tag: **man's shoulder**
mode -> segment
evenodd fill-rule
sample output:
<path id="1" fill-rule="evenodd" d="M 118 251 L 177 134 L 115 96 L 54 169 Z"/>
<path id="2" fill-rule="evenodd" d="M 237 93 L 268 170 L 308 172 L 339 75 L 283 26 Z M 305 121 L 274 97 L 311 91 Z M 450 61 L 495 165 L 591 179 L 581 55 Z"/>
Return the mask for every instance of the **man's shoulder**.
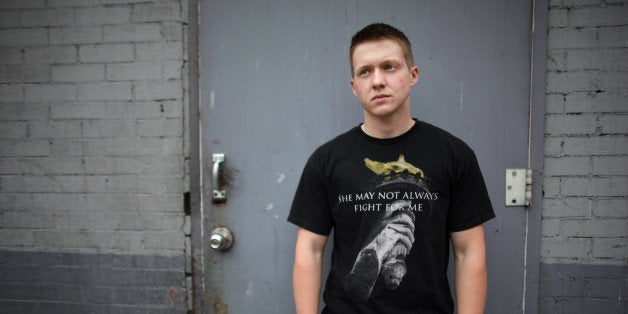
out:
<path id="1" fill-rule="evenodd" d="M 459 140 L 459 138 L 452 134 L 448 131 L 443 128 L 424 121 L 418 121 L 420 128 L 421 131 L 431 136 L 436 136 L 440 138 L 438 139 L 446 139 Z"/>
<path id="2" fill-rule="evenodd" d="M 348 144 L 355 141 L 356 135 L 356 131 L 357 127 L 354 127 L 338 135 L 319 146 L 314 152 L 315 155 L 324 154 L 328 154 L 336 152 L 339 150 L 346 148 Z"/>
<path id="3" fill-rule="evenodd" d="M 429 138 L 434 142 L 443 145 L 445 145 L 460 149 L 471 149 L 466 142 L 457 136 L 442 128 L 429 123 L 423 121 L 419 121 L 420 125 L 420 131 L 423 136 Z"/>
<path id="4" fill-rule="evenodd" d="M 355 145 L 350 144 L 355 142 L 355 132 L 356 128 L 353 128 L 329 140 L 318 147 L 312 152 L 307 161 L 306 166 L 322 174 L 328 173 L 327 171 L 332 168 L 332 165 L 345 156 L 351 153 L 351 151 Z"/>

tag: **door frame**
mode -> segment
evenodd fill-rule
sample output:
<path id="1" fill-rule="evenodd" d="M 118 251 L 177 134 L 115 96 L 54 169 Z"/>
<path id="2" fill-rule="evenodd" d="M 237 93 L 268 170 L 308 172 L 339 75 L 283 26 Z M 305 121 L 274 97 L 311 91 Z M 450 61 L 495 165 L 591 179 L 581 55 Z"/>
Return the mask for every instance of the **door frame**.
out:
<path id="1" fill-rule="evenodd" d="M 530 115 L 529 122 L 529 145 L 528 168 L 532 170 L 532 192 L 530 204 L 527 210 L 526 252 L 525 256 L 524 285 L 522 300 L 522 313 L 538 313 L 540 253 L 541 235 L 543 177 L 544 161 L 545 103 L 546 98 L 548 22 L 549 18 L 549 0 L 532 0 L 532 8 L 531 43 L 530 80 L 529 111 Z"/>
<path id="2" fill-rule="evenodd" d="M 200 54 L 199 50 L 200 0 L 188 0 L 187 52 L 188 58 L 188 114 L 189 142 L 188 146 L 189 152 L 189 199 L 191 234 L 191 255 L 192 289 L 187 298 L 191 297 L 193 313 L 203 313 L 208 310 L 203 296 L 204 292 L 205 268 L 204 256 L 209 244 L 205 245 L 205 233 L 203 229 L 203 205 L 201 201 L 201 190 L 204 185 L 201 174 L 201 139 L 200 116 L 201 110 L 199 68 Z"/>
<path id="3" fill-rule="evenodd" d="M 531 28 L 530 32 L 531 48 L 530 68 L 528 160 L 530 169 L 532 169 L 532 198 L 528 209 L 517 207 L 512 210 L 527 210 L 525 245 L 524 284 L 521 307 L 523 313 L 537 313 L 539 300 L 540 237 L 542 202 L 542 185 L 544 161 L 544 129 L 547 51 L 547 37 L 549 5 L 548 0 L 532 0 Z M 205 217 L 201 190 L 208 187 L 201 177 L 203 163 L 208 162 L 201 154 L 202 127 L 201 122 L 201 95 L 199 75 L 200 71 L 199 57 L 200 0 L 188 0 L 187 52 L 188 60 L 188 97 L 189 175 L 189 205 L 191 217 L 191 253 L 192 277 L 192 304 L 194 313 L 205 313 L 213 306 L 204 300 L 205 288 L 205 264 L 204 257 L 209 246 L 206 237 L 208 231 L 203 230 L 203 221 Z"/>

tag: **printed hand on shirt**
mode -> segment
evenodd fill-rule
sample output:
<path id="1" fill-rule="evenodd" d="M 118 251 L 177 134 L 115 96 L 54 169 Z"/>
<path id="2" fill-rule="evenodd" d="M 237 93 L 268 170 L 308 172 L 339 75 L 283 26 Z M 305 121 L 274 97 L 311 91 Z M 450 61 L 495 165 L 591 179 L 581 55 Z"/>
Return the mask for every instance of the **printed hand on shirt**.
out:
<path id="1" fill-rule="evenodd" d="M 381 220 L 373 229 L 378 233 L 362 248 L 357 257 L 352 270 L 347 277 L 347 283 L 350 291 L 363 300 L 368 299 L 380 273 L 389 289 L 396 289 L 406 273 L 405 258 L 414 243 L 415 217 L 414 213 L 407 209 L 411 206 L 411 201 L 400 200 L 390 205 L 390 209 L 385 212 Z"/>

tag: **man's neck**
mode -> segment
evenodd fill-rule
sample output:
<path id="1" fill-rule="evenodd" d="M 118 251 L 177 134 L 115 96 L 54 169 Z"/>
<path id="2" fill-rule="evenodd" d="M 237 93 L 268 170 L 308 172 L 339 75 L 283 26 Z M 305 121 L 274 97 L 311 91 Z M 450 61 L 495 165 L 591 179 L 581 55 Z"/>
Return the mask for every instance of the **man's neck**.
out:
<path id="1" fill-rule="evenodd" d="M 389 121 L 384 119 L 370 119 L 367 117 L 365 117 L 365 123 L 361 125 L 362 131 L 371 137 L 383 139 L 392 138 L 399 136 L 405 133 L 411 129 L 416 122 L 408 114 L 407 118 L 399 119 L 394 119 Z"/>

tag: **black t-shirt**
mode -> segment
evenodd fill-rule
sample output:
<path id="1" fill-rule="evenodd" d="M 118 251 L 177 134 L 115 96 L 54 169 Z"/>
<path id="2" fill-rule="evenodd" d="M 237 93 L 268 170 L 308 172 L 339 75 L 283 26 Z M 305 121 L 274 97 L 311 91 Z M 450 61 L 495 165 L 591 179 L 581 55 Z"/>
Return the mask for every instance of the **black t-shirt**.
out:
<path id="1" fill-rule="evenodd" d="M 446 275 L 449 255 L 449 233 L 469 229 L 495 217 L 474 152 L 464 143 L 445 131 L 424 122 L 416 121 L 415 125 L 407 132 L 395 138 L 379 139 L 368 136 L 357 126 L 318 148 L 308 160 L 295 195 L 288 221 L 315 233 L 327 235 L 334 229 L 334 240 L 331 269 L 324 292 L 325 308 L 322 313 L 453 313 L 453 303 Z"/>

